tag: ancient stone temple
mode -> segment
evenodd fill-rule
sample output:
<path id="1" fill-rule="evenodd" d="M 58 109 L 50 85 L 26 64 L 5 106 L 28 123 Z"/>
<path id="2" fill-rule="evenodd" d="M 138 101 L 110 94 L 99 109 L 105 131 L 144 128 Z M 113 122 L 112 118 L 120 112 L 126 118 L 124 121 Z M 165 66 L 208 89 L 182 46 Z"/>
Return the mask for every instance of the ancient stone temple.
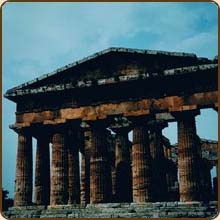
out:
<path id="1" fill-rule="evenodd" d="M 8 216 L 21 217 L 18 210 L 32 209 L 32 215 L 26 210 L 24 217 L 120 217 L 120 211 L 124 213 L 121 217 L 158 217 L 165 212 L 164 216 L 177 217 L 181 214 L 186 217 L 195 216 L 199 217 L 210 216 L 216 212 L 217 204 L 213 202 L 203 207 L 200 202 L 204 200 L 202 196 L 201 177 L 198 171 L 202 163 L 201 145 L 198 140 L 196 129 L 195 117 L 200 114 L 200 109 L 211 108 L 217 111 L 218 107 L 218 68 L 217 59 L 212 60 L 198 57 L 194 54 L 120 48 L 109 48 L 16 87 L 8 90 L 4 96 L 17 104 L 15 124 L 9 126 L 18 134 L 17 158 L 14 199 L 14 208 L 8 212 Z M 171 150 L 167 141 L 162 135 L 162 129 L 168 126 L 168 122 L 178 122 L 178 162 L 177 168 L 171 159 Z M 174 179 L 179 182 L 179 201 L 167 203 L 170 199 L 170 182 Z M 37 139 L 36 154 L 36 164 L 33 164 L 32 145 L 32 138 Z M 164 204 L 176 207 L 176 214 L 166 210 Z M 187 205 L 193 204 L 198 211 L 190 213 Z M 133 141 L 129 141 L 128 134 L 131 130 L 133 135 Z M 33 165 L 35 170 L 35 176 L 33 176 Z M 204 177 L 203 182 L 210 179 Z M 105 212 L 99 211 L 105 208 Z M 177 180 L 177 171 L 179 176 Z"/>

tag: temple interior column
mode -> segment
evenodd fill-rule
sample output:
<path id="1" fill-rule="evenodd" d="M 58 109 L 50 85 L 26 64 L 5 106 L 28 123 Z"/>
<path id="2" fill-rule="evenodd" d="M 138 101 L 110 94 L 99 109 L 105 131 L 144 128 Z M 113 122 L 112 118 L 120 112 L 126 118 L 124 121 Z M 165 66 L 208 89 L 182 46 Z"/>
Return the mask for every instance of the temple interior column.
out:
<path id="1" fill-rule="evenodd" d="M 35 176 L 35 186 L 34 199 L 34 203 L 38 205 L 47 205 L 49 204 L 50 196 L 50 164 L 49 145 L 49 141 L 48 137 L 43 135 L 39 135 L 38 137 L 37 135 L 37 142 L 36 157 Z"/>
<path id="2" fill-rule="evenodd" d="M 163 121 L 159 121 L 154 120 L 149 122 L 148 125 L 150 129 L 150 145 L 152 160 L 152 180 L 153 184 L 152 189 L 152 196 L 154 201 L 164 201 L 168 200 L 167 195 L 168 197 L 168 193 L 166 175 L 167 168 L 168 166 L 167 161 L 165 158 L 163 146 L 162 133 L 162 128 L 167 127 L 167 123 Z M 168 155 L 168 151 L 167 149 L 167 153 Z"/>
<path id="3" fill-rule="evenodd" d="M 213 199 L 216 201 L 218 201 L 218 180 L 217 176 L 213 178 Z"/>
<path id="4" fill-rule="evenodd" d="M 209 161 L 204 158 L 202 159 L 200 159 L 200 173 L 199 177 L 200 181 L 200 187 L 201 191 L 200 196 L 201 194 L 201 200 L 205 201 L 206 202 L 211 200 L 212 189 L 211 178 L 211 173 L 210 171 L 212 167 Z"/>
<path id="5" fill-rule="evenodd" d="M 199 201 L 199 153 L 198 151 L 196 130 L 195 117 L 198 112 L 190 111 L 186 112 L 178 113 L 175 115 L 177 119 L 178 125 L 178 161 L 179 179 L 179 183 L 180 201 L 184 202 L 189 201 Z"/>
<path id="6" fill-rule="evenodd" d="M 24 206 L 31 205 L 32 203 L 32 178 L 33 174 L 32 167 L 33 167 L 32 160 L 32 139 L 31 135 L 27 132 L 21 131 L 21 130 L 16 132 L 18 132 L 18 144 L 17 153 L 16 172 L 15 187 L 14 202 L 14 206 Z"/>
<path id="7" fill-rule="evenodd" d="M 112 197 L 111 195 L 112 199 L 111 202 L 115 202 L 117 201 L 116 198 L 116 170 L 114 161 L 112 161 L 111 166 L 111 174 L 112 180 L 111 178 L 112 192 Z"/>
<path id="8" fill-rule="evenodd" d="M 81 172 L 80 181 L 81 179 L 80 186 L 80 190 L 81 194 L 80 195 L 80 199 L 82 204 L 89 204 L 90 202 L 90 160 L 91 142 L 92 138 L 91 135 L 91 131 L 89 127 L 88 127 L 86 128 L 85 128 L 82 136 L 83 136 L 82 146 L 81 153 Z"/>
<path id="9" fill-rule="evenodd" d="M 110 172 L 109 165 L 107 158 L 107 150 L 106 131 L 106 127 L 105 122 L 96 121 L 91 124 L 92 145 L 91 147 L 90 168 L 90 203 L 102 203 L 109 202 L 110 197 L 111 195 L 109 190 L 110 188 L 109 183 L 110 185 L 109 177 L 111 176 Z"/>
<path id="10" fill-rule="evenodd" d="M 115 184 L 116 198 L 115 198 L 117 202 L 131 202 L 132 200 L 132 175 L 131 166 L 129 145 L 128 134 L 129 130 L 125 127 L 120 127 L 122 128 L 115 128 L 112 130 L 116 132 L 115 154 L 115 170 L 116 168 Z"/>
<path id="11" fill-rule="evenodd" d="M 80 203 L 82 204 L 86 204 L 85 193 L 85 156 L 83 152 L 81 150 L 81 164 L 80 179 Z"/>
<path id="12" fill-rule="evenodd" d="M 53 134 L 52 139 L 52 159 L 51 176 L 51 180 L 50 201 L 50 205 L 52 205 L 67 204 L 68 198 L 68 160 L 67 153 L 66 138 L 66 134 L 62 131 L 58 131 Z"/>
<path id="13" fill-rule="evenodd" d="M 67 148 L 68 154 L 68 190 L 69 196 L 68 194 L 69 199 L 68 200 L 68 204 L 79 204 L 80 202 L 80 187 L 79 160 L 79 144 L 77 140 L 77 135 L 75 134 L 74 136 L 73 134 L 68 136 L 68 144 Z M 76 132 L 78 131 L 73 131 Z"/>
<path id="14" fill-rule="evenodd" d="M 152 197 L 151 190 L 152 192 L 152 179 L 151 160 L 149 143 L 149 139 L 147 131 L 146 122 L 144 125 L 144 121 L 137 121 L 134 125 L 133 132 L 133 136 L 132 157 L 132 175 L 133 183 L 132 181 L 133 195 L 133 202 L 139 203 L 142 202 L 146 202 L 151 201 Z"/>

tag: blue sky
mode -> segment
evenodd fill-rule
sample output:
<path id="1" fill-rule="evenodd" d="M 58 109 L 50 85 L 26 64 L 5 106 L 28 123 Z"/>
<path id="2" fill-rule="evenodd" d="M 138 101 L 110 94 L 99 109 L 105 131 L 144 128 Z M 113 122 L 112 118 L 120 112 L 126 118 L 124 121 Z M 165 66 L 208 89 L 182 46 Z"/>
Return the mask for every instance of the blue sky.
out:
<path id="1" fill-rule="evenodd" d="M 22 83 L 48 72 L 96 52 L 114 46 L 147 49 L 154 49 L 195 53 L 199 56 L 212 58 L 217 55 L 217 6 L 213 3 L 139 3 L 17 3 L 7 2 L 3 7 L 3 94 L 8 89 Z M 3 187 L 9 190 L 11 196 L 13 195 L 17 141 L 17 135 L 7 127 L 9 124 L 13 124 L 15 120 L 15 104 L 3 98 Z M 204 138 L 213 139 L 217 140 L 217 113 L 212 110 L 204 110 L 200 116 L 196 117 L 198 135 Z M 176 143 L 176 123 L 172 123 L 162 132 L 170 139 L 172 143 Z"/>

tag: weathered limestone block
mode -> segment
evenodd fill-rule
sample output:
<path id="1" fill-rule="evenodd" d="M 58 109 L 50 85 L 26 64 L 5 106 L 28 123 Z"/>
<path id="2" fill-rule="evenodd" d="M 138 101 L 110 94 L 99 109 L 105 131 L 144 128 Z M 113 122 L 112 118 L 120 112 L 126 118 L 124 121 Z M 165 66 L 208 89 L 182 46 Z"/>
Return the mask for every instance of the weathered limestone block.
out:
<path id="1" fill-rule="evenodd" d="M 149 145 L 149 137 L 148 137 L 146 125 L 143 124 L 139 123 L 135 124 L 133 131 L 133 136 L 132 157 L 132 168 L 133 184 L 132 182 L 133 188 L 133 202 L 139 203 L 142 202 L 147 202 L 151 200 L 152 198 L 151 192 L 152 186 L 152 180 L 151 159 Z"/>
<path id="2" fill-rule="evenodd" d="M 50 205 L 52 205 L 67 204 L 68 196 L 68 162 L 67 151 L 66 140 L 66 136 L 64 133 L 60 132 L 61 133 L 54 133 L 52 139 L 52 159 L 51 176 L 51 180 L 50 201 Z"/>
<path id="3" fill-rule="evenodd" d="M 152 106 L 152 102 L 154 104 L 153 107 L 159 111 L 167 111 L 167 109 L 171 112 L 178 111 L 182 111 L 183 108 L 193 109 L 197 106 L 205 107 L 209 105 L 213 105 L 214 103 L 218 103 L 218 91 L 211 91 L 209 92 L 205 92 L 195 93 L 187 97 L 183 96 L 170 96 L 156 99 L 144 99 L 137 101 L 131 101 L 116 103 L 112 103 L 102 104 L 95 106 L 83 106 L 75 108 L 72 107 L 68 108 L 62 108 L 59 110 L 59 114 L 57 114 L 53 111 L 46 111 L 17 113 L 16 122 L 22 125 L 22 126 L 26 123 L 34 123 L 41 122 L 45 123 L 49 120 L 52 122 L 56 123 L 56 120 L 62 118 L 62 120 L 76 119 L 89 120 L 95 120 L 98 118 L 103 118 L 109 115 L 122 114 L 125 116 L 135 116 L 133 117 L 149 114 L 149 110 Z"/>
<path id="4" fill-rule="evenodd" d="M 92 124 L 91 128 L 92 140 L 90 163 L 90 203 L 104 203 L 109 201 L 111 196 L 109 190 L 111 187 L 111 176 L 109 164 L 107 158 L 107 147 L 106 134 L 105 123 L 97 121 L 96 122 Z"/>
<path id="5" fill-rule="evenodd" d="M 189 201 L 195 201 L 199 200 L 199 193 L 200 195 L 199 188 L 199 153 L 198 151 L 196 130 L 195 117 L 198 112 L 191 111 L 187 111 L 182 113 L 176 114 L 176 116 L 178 123 L 178 161 L 179 177 L 179 181 L 180 201 L 184 202 Z"/>
<path id="6" fill-rule="evenodd" d="M 130 152 L 129 148 L 128 131 L 130 131 L 126 128 L 117 128 L 119 129 L 113 128 L 117 135 L 116 137 L 115 154 L 115 166 L 116 172 L 115 181 L 116 201 L 119 202 L 131 202 L 132 200 L 132 174 L 130 160 Z"/>
<path id="7" fill-rule="evenodd" d="M 68 204 L 79 204 L 80 202 L 80 186 L 79 167 L 79 149 L 76 142 L 76 138 L 77 137 L 71 136 L 67 138 L 71 139 L 68 142 L 68 189 L 69 195 Z M 72 140 L 74 139 L 75 137 L 75 140 Z"/>
<path id="8" fill-rule="evenodd" d="M 69 205 L 63 206 L 49 207 L 48 206 L 46 210 L 45 207 L 41 207 L 37 208 L 34 206 L 26 208 L 27 207 L 18 207 L 22 209 L 11 209 L 3 213 L 8 218 L 47 218 L 49 217 L 54 218 L 58 217 L 79 218 L 98 218 L 102 217 L 104 218 L 121 217 L 132 218 L 166 217 L 164 218 L 173 217 L 177 218 L 180 217 L 212 217 L 216 216 L 217 212 L 217 204 L 205 203 L 188 203 L 180 204 L 175 202 L 169 203 L 143 203 L 139 204 L 135 203 L 120 203 L 90 204 L 85 207 L 75 206 Z"/>
<path id="9" fill-rule="evenodd" d="M 50 163 L 49 146 L 49 142 L 48 137 L 42 135 L 37 137 L 37 146 L 36 157 L 35 176 L 35 186 L 34 199 L 34 203 L 37 205 L 47 205 L 49 204 L 50 194 Z"/>
<path id="10" fill-rule="evenodd" d="M 165 160 L 163 145 L 162 134 L 162 129 L 167 126 L 167 123 L 159 120 L 157 121 L 153 120 L 155 121 L 150 121 L 148 124 L 150 131 L 150 148 L 152 159 L 152 180 L 153 184 L 152 189 L 152 196 L 154 201 L 164 201 L 168 200 L 167 195 L 168 191 L 167 186 L 166 174 L 167 170 L 166 171 L 167 165 L 167 160 Z"/>
<path id="11" fill-rule="evenodd" d="M 14 202 L 14 206 L 23 206 L 30 205 L 32 202 L 32 175 L 33 177 L 32 170 L 33 165 L 32 162 L 32 137 L 26 132 L 19 131 L 18 134 L 18 146 L 17 153 L 16 172 L 15 187 Z"/>

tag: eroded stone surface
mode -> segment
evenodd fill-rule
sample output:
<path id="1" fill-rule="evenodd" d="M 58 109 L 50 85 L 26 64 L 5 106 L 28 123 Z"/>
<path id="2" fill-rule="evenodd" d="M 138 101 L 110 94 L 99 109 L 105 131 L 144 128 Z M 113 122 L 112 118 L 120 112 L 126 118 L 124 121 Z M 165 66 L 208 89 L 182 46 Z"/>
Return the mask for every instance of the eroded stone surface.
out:
<path id="1" fill-rule="evenodd" d="M 37 205 L 48 205 L 50 200 L 50 166 L 49 147 L 49 141 L 47 136 L 41 135 L 42 136 L 38 136 L 37 143 L 36 161 L 35 172 L 35 186 L 34 199 L 34 203 Z"/>
<path id="2" fill-rule="evenodd" d="M 76 203 L 76 204 L 80 203 L 80 187 L 79 160 L 79 148 L 77 145 L 76 137 L 74 135 L 67 138 L 69 139 L 67 148 L 68 157 L 68 195 L 69 199 L 68 200 L 68 204 L 72 204 Z"/>
<path id="3" fill-rule="evenodd" d="M 117 132 L 116 134 L 115 155 L 115 185 L 116 201 L 121 202 L 131 202 L 132 200 L 132 175 L 131 164 L 130 157 L 131 159 L 130 150 L 130 144 L 128 138 L 128 129 L 124 128 L 113 129 Z"/>
<path id="4" fill-rule="evenodd" d="M 179 174 L 180 194 L 180 201 L 184 202 L 187 201 L 199 201 L 199 171 L 199 156 L 198 151 L 196 130 L 195 119 L 196 112 L 190 112 L 177 115 L 178 125 L 178 143 L 179 147 L 178 152 L 178 164 Z"/>
<path id="5" fill-rule="evenodd" d="M 30 134 L 26 133 L 27 132 L 20 131 L 18 134 L 18 144 L 17 155 L 16 170 L 15 189 L 14 202 L 14 206 L 23 206 L 30 205 L 32 202 L 32 171 L 32 141 Z"/>
<path id="6" fill-rule="evenodd" d="M 9 218 L 40 218 L 91 218 L 144 218 L 149 217 L 153 218 L 157 217 L 174 218 L 185 217 L 183 218 L 200 217 L 205 217 L 210 218 L 216 216 L 217 212 L 217 202 L 213 203 L 206 204 L 200 203 L 192 203 L 182 204 L 178 202 L 163 202 L 159 203 L 143 203 L 139 204 L 131 203 L 118 203 L 96 204 L 90 204 L 85 207 L 81 206 L 63 206 L 54 208 L 36 207 L 19 207 L 19 209 L 13 208 L 3 214 Z"/>
<path id="7" fill-rule="evenodd" d="M 111 183 L 111 178 L 110 165 L 108 161 L 107 152 L 106 130 L 105 125 L 101 122 L 97 122 L 91 126 L 91 131 L 92 141 L 90 161 L 90 203 L 103 203 L 108 202 L 111 197 L 110 191 Z"/>
<path id="8" fill-rule="evenodd" d="M 133 131 L 133 135 L 132 156 L 132 162 L 133 192 L 133 201 L 138 203 L 143 202 L 151 201 L 152 199 L 152 172 L 151 167 L 152 167 L 150 154 L 149 139 L 147 132 L 148 131 L 146 127 L 146 125 L 140 123 L 140 122 L 134 127 Z"/>
<path id="9" fill-rule="evenodd" d="M 51 182 L 50 201 L 50 205 L 52 205 L 67 204 L 68 198 L 68 164 L 66 136 L 62 133 L 56 133 L 53 135 L 52 142 L 52 157 L 51 178 Z"/>

